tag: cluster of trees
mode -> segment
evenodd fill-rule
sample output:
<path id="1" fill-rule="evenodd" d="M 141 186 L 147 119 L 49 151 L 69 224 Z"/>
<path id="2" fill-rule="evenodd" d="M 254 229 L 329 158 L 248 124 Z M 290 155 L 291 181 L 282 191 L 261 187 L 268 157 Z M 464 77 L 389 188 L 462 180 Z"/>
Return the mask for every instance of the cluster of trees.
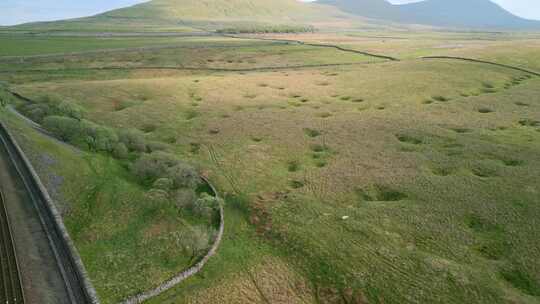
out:
<path id="1" fill-rule="evenodd" d="M 124 161 L 129 169 L 140 184 L 150 189 L 147 193 L 147 199 L 157 203 L 164 202 L 173 202 L 181 212 L 187 212 L 210 225 L 195 227 L 190 231 L 179 233 L 177 241 L 181 243 L 183 248 L 194 258 L 208 248 L 215 232 L 214 226 L 219 223 L 219 203 L 218 198 L 206 194 L 198 195 L 196 190 L 201 183 L 200 175 L 194 167 L 180 159 L 174 154 L 167 152 L 169 145 L 158 142 L 148 141 L 143 132 L 136 129 L 130 129 L 118 130 L 97 124 L 86 119 L 82 108 L 69 102 L 58 102 L 46 97 L 35 103 L 29 103 L 21 106 L 19 110 L 47 130 L 62 140 L 85 149 L 93 151 L 107 153 L 116 158 Z"/>
<path id="2" fill-rule="evenodd" d="M 168 145 L 160 142 L 148 141 L 142 131 L 135 129 L 128 129 L 118 130 L 97 124 L 84 118 L 84 109 L 72 103 L 56 101 L 48 97 L 43 97 L 38 102 L 22 105 L 19 110 L 33 120 L 41 125 L 47 130 L 62 140 L 88 150 L 108 153 L 118 159 L 128 160 L 130 170 L 141 184 L 151 188 L 149 192 L 150 196 L 161 199 L 174 200 L 179 207 L 192 210 L 197 215 L 206 216 L 210 213 L 206 207 L 208 198 L 200 202 L 202 206 L 198 207 L 195 189 L 200 185 L 201 180 L 197 171 L 194 167 L 179 159 L 173 154 L 166 152 Z"/>
<path id="3" fill-rule="evenodd" d="M 254 34 L 277 33 L 312 33 L 317 30 L 312 26 L 303 26 L 281 25 L 250 25 L 248 26 L 242 26 L 226 28 L 221 29 L 217 30 L 218 33 L 227 34 Z"/>

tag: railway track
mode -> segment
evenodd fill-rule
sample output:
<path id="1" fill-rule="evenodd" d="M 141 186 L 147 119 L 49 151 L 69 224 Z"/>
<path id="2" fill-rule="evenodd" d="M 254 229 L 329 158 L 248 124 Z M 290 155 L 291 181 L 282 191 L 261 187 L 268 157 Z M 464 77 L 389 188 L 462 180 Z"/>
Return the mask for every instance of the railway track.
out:
<path id="1" fill-rule="evenodd" d="M 14 245 L 14 239 L 12 235 L 10 223 L 7 213 L 6 207 L 4 203 L 4 196 L 0 188 L 0 274 L 0 303 L 11 304 L 24 304 L 25 302 L 24 295 L 16 252 Z"/>
<path id="2" fill-rule="evenodd" d="M 31 168 L 28 161 L 10 134 L 0 121 L 0 144 L 4 146 L 6 151 L 6 155 L 14 165 L 15 170 L 14 174 L 18 175 L 21 179 L 27 194 L 33 203 L 33 206 L 37 212 L 40 224 L 46 233 L 46 238 L 65 286 L 65 299 L 66 303 L 81 304 L 99 303 L 94 291 L 89 282 L 83 269 L 82 263 L 71 243 L 59 215 L 44 188 L 38 180 L 37 174 Z M 10 271 L 18 271 L 10 265 L 16 258 L 13 250 L 11 252 L 4 250 L 4 243 L 1 247 L 2 278 Z M 4 235 L 9 234 L 9 229 L 4 227 L 9 224 L 4 220 L 6 212 L 3 197 L 0 215 L 2 222 L 2 242 L 4 242 Z M 20 302 L 0 302 L 0 304 L 24 303 Z M 5 253 L 9 259 L 4 261 Z M 5 286 L 8 281 L 2 282 Z M 6 270 L 4 270 L 4 262 L 6 265 Z M 19 294 L 23 291 L 20 287 Z M 7 293 L 13 294 L 12 290 Z M 0 296 L 0 301 L 4 300 Z"/>

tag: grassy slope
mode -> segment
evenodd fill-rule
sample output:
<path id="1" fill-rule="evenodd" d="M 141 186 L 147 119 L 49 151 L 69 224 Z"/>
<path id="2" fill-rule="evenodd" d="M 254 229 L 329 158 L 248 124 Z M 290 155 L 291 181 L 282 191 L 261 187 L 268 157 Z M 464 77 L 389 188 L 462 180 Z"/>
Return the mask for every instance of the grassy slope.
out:
<path id="1" fill-rule="evenodd" d="M 235 188 L 248 195 L 251 205 L 258 207 L 250 219 L 260 233 L 270 228 L 273 248 L 255 238 L 244 214 L 234 200 L 229 200 L 227 215 L 232 217 L 227 239 L 217 258 L 203 274 L 160 298 L 155 303 L 177 303 L 181 301 L 203 301 L 207 295 L 219 289 L 249 291 L 257 289 L 242 280 L 261 268 L 241 267 L 245 258 L 258 265 L 267 256 L 279 256 L 290 263 L 289 269 L 298 269 L 315 287 L 309 291 L 328 301 L 339 292 L 362 294 L 374 303 L 432 302 L 459 303 L 473 299 L 478 303 L 504 303 L 510 299 L 518 303 L 538 303 L 538 244 L 533 223 L 538 216 L 538 190 L 540 166 L 537 128 L 519 124 L 522 119 L 539 120 L 539 104 L 533 99 L 538 93 L 538 79 L 516 81 L 523 74 L 495 67 L 453 62 L 412 62 L 355 67 L 241 74 L 198 74 L 141 72 L 123 76 L 116 80 L 47 82 L 18 86 L 17 90 L 36 97 L 47 93 L 83 104 L 95 119 L 110 125 L 144 127 L 150 123 L 158 127 L 150 136 L 168 142 L 175 141 L 178 154 L 201 161 L 223 189 L 231 192 Z M 281 280 L 276 274 L 282 268 L 271 263 L 270 276 L 253 280 L 266 288 Z M 187 55 L 192 62 L 206 62 L 212 53 L 196 52 Z M 131 107 L 118 111 L 114 106 L 117 100 L 140 100 Z M 294 48 L 280 50 L 280 56 L 269 58 L 280 63 L 294 53 Z M 218 153 L 218 164 L 209 157 L 207 147 Z M 329 56 L 321 53 L 308 59 L 316 61 Z M 250 52 L 268 53 L 268 48 L 262 46 Z M 319 130 L 323 135 L 315 135 L 305 129 Z M 274 194 L 290 192 L 287 199 Z M 298 163 L 298 169 L 291 170 L 291 161 Z M 193 288 L 200 292 L 189 298 Z"/>
<path id="2" fill-rule="evenodd" d="M 64 56 L 56 56 L 48 58 L 27 58 L 21 63 L 18 57 L 0 63 L 0 70 L 5 71 L 22 71 L 30 69 L 42 68 L 46 70 L 63 69 L 83 69 L 89 67 L 97 68 L 102 67 L 172 67 L 234 69 L 265 68 L 285 66 L 319 65 L 324 64 L 357 63 L 365 63 L 381 61 L 380 59 L 367 56 L 350 53 L 339 54 L 333 49 L 308 46 L 295 46 L 279 44 L 270 45 L 265 43 L 240 42 L 225 44 L 229 47 L 212 47 L 211 43 L 202 49 L 193 47 L 149 50 L 145 51 L 135 50 L 127 50 L 122 52 L 114 51 L 105 56 L 100 53 L 76 55 L 72 55 L 69 61 L 64 60 Z M 260 52 L 260 46 L 264 46 L 264 53 Z"/>
<path id="3" fill-rule="evenodd" d="M 191 265 L 190 256 L 182 253 L 175 243 L 174 232 L 183 229 L 189 229 L 192 221 L 180 214 L 174 206 L 156 205 L 144 196 L 144 190 L 133 179 L 127 170 L 119 163 L 109 157 L 75 150 L 70 146 L 58 143 L 30 128 L 12 113 L 0 107 L 0 119 L 7 124 L 22 145 L 64 215 L 64 221 L 76 245 L 99 295 L 103 303 L 114 303 L 167 279 Z"/>
<path id="4" fill-rule="evenodd" d="M 345 15 L 334 8 L 312 4 L 302 3 L 295 0 L 277 0 L 273 1 L 255 0 L 154 0 L 152 1 L 90 17 L 63 21 L 28 24 L 13 27 L 14 30 L 29 30 L 40 31 L 55 30 L 88 31 L 117 31 L 150 30 L 194 31 L 198 28 L 213 28 L 222 24 L 248 23 L 253 24 L 296 24 L 324 22 L 339 22 Z"/>
<path id="5" fill-rule="evenodd" d="M 7 56 L 20 57 L 36 55 L 40 56 L 53 54 L 64 55 L 67 53 L 80 53 L 100 51 L 115 51 L 116 53 L 127 52 L 135 52 L 134 48 L 146 47 L 150 48 L 181 47 L 201 47 L 210 42 L 214 44 L 219 41 L 219 38 L 210 38 L 200 37 L 186 38 L 164 37 L 49 37 L 29 37 L 25 35 L 0 35 L 0 43 L 4 46 L 0 51 L 0 56 Z M 223 45 L 235 46 L 234 41 L 230 39 L 223 39 Z M 95 55 L 100 56 L 101 54 Z"/>

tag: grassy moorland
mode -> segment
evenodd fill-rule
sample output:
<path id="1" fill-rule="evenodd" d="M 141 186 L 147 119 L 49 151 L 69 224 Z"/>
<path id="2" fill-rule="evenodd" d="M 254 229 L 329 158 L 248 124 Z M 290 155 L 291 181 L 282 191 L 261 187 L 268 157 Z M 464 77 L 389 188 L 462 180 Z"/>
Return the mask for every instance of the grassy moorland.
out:
<path id="1" fill-rule="evenodd" d="M 540 303 L 540 245 L 537 237 L 540 212 L 540 79 L 525 73 L 494 66 L 447 60 L 415 60 L 417 56 L 436 54 L 480 56 L 533 69 L 540 64 L 534 57 L 537 39 L 484 41 L 480 34 L 425 33 L 414 38 L 402 33 L 377 33 L 394 39 L 335 34 L 293 35 L 294 39 L 343 45 L 367 51 L 395 56 L 405 60 L 392 62 L 326 48 L 251 41 L 233 41 L 235 48 L 223 48 L 223 39 L 187 48 L 127 51 L 106 56 L 87 54 L 30 59 L 15 69 L 9 61 L 0 62 L 1 79 L 11 84 L 10 89 L 41 103 L 56 99 L 82 109 L 87 120 L 115 130 L 134 128 L 144 133 L 144 139 L 167 146 L 167 151 L 200 167 L 226 196 L 226 230 L 223 246 L 202 273 L 150 303 L 521 303 Z M 30 130 L 5 110 L 0 115 L 12 125 L 30 150 L 57 156 L 56 175 L 65 177 L 59 187 L 73 210 L 65 218 L 104 302 L 111 303 L 133 290 L 157 284 L 173 271 L 186 265 L 185 256 L 177 254 L 179 248 L 163 247 L 168 232 L 182 230 L 185 220 L 165 205 L 154 206 L 140 198 L 148 189 L 136 182 L 121 160 L 89 152 L 75 152 Z M 130 67 L 123 70 L 92 70 L 87 67 Z M 213 71 L 208 68 L 230 69 L 243 71 Z M 101 185 L 100 196 L 91 195 Z M 510 49 L 517 43 L 528 47 Z M 73 177 L 83 171 L 83 179 Z"/>
<path id="2" fill-rule="evenodd" d="M 60 55 L 68 53 L 88 52 L 97 51 L 109 51 L 113 50 L 122 51 L 126 49 L 130 49 L 142 47 L 150 48 L 171 47 L 175 46 L 179 47 L 184 46 L 204 45 L 206 38 L 172 37 L 95 37 L 82 37 L 72 36 L 68 37 L 60 36 L 41 36 L 17 35 L 0 35 L 0 42 L 3 46 L 0 52 L 0 56 L 18 56 L 16 57 L 37 55 L 41 56 L 50 55 Z M 215 43 L 217 38 L 211 40 Z M 229 38 L 226 42 L 230 42 Z"/>

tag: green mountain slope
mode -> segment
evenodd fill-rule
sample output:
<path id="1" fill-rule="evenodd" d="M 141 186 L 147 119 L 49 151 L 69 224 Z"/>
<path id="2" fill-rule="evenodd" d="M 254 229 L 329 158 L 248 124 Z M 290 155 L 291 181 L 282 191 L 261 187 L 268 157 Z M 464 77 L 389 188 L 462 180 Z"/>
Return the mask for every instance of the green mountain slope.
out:
<path id="1" fill-rule="evenodd" d="M 25 24 L 13 27 L 20 30 L 64 30 L 87 31 L 115 31 L 154 30 L 191 31 L 202 28 L 207 29 L 212 29 L 229 26 L 233 24 L 271 24 L 288 25 L 311 24 L 319 22 L 330 22 L 347 18 L 346 14 L 341 12 L 337 8 L 318 4 L 305 3 L 294 0 L 155 0 L 125 8 L 115 10 L 90 17 L 60 21 Z"/>

